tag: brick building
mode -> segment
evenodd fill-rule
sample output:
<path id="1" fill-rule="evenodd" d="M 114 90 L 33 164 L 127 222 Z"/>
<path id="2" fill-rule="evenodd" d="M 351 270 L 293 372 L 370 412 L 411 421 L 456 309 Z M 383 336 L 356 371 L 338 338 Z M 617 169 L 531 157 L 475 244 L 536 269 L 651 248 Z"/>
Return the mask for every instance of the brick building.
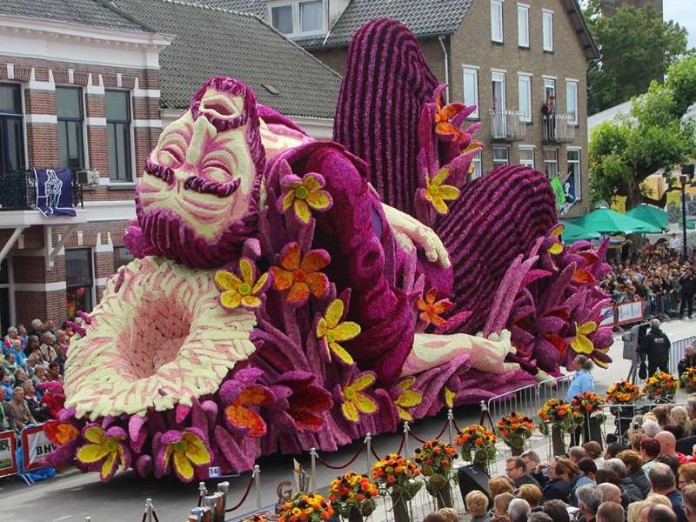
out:
<path id="1" fill-rule="evenodd" d="M 584 20 L 577 0 L 449 0 L 400 0 L 391 2 L 374 0 L 197 0 L 201 2 L 255 13 L 338 72 L 343 70 L 351 37 L 361 25 L 374 18 L 385 17 L 401 21 L 417 35 L 431 68 L 441 81 L 449 83 L 450 98 L 479 106 L 473 119 L 482 123 L 478 137 L 486 145 L 476 164 L 476 176 L 506 163 L 524 163 L 550 175 L 561 174 L 576 202 L 568 211 L 569 218 L 586 213 L 589 207 L 586 67 L 588 60 L 598 58 L 598 51 Z M 555 116 L 545 123 L 542 119 L 542 108 L 549 93 L 556 96 Z"/>
<path id="2" fill-rule="evenodd" d="M 179 115 L 204 80 L 219 73 L 234 76 L 253 86 L 260 101 L 294 117 L 318 135 L 329 136 L 340 76 L 255 17 L 164 0 L 103 2 L 98 0 L 72 0 L 73 9 L 52 0 L 16 0 L 0 4 L 0 325 L 3 331 L 10 325 L 38 318 L 62 321 L 80 309 L 90 310 L 99 299 L 107 280 L 119 266 L 132 259 L 122 243 L 127 221 L 135 216 L 133 197 L 138 177 L 147 154 L 155 146 L 163 124 Z M 69 167 L 75 174 L 74 189 L 83 200 L 75 217 L 44 216 L 37 210 L 33 171 L 23 169 Z M 269 67 L 277 59 L 282 66 Z"/>

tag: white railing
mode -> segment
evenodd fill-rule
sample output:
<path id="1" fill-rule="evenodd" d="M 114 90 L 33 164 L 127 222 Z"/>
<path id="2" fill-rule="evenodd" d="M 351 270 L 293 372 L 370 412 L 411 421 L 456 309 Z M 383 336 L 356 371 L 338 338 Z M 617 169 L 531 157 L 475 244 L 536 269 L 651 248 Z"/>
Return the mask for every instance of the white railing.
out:
<path id="1" fill-rule="evenodd" d="M 543 139 L 546 142 L 564 142 L 573 141 L 575 138 L 575 126 L 574 117 L 568 114 L 555 114 L 542 117 Z"/>
<path id="2" fill-rule="evenodd" d="M 524 114 L 518 111 L 512 111 L 508 110 L 502 111 L 491 110 L 490 114 L 491 118 L 492 135 L 492 139 L 513 141 L 522 140 L 526 134 L 526 126 L 523 120 Z"/>

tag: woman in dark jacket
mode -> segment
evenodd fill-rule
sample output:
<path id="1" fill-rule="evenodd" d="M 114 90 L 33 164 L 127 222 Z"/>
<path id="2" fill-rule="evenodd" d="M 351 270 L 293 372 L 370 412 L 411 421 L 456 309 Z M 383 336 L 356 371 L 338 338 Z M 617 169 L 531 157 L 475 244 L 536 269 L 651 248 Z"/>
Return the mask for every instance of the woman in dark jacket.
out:
<path id="1" fill-rule="evenodd" d="M 568 459 L 560 458 L 551 463 L 550 474 L 550 479 L 543 489 L 543 496 L 545 500 L 551 500 L 555 499 L 568 503 L 571 486 L 577 479 L 579 475 L 579 470 L 576 464 Z"/>
<path id="2" fill-rule="evenodd" d="M 625 450 L 618 454 L 618 458 L 623 461 L 626 466 L 626 476 L 623 481 L 627 490 L 631 488 L 627 485 L 631 484 L 636 486 L 641 495 L 641 499 L 645 499 L 650 492 L 651 487 L 648 479 L 642 468 L 643 462 L 641 456 L 638 452 L 631 450 Z"/>

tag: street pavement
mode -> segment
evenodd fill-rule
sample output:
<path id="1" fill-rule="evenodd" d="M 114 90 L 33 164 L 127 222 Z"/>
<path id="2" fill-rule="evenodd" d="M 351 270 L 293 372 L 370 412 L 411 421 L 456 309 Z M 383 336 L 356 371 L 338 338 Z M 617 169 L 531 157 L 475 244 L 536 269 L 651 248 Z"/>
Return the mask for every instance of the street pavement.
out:
<path id="1" fill-rule="evenodd" d="M 146 499 L 151 497 L 160 522 L 182 522 L 197 502 L 198 487 L 196 483 L 184 485 L 173 479 L 138 479 L 128 472 L 120 473 L 109 483 L 100 483 L 97 473 L 83 474 L 70 469 L 50 480 L 29 486 L 14 479 L 0 480 L 0 520 L 18 522 L 44 522 L 83 521 L 90 516 L 92 522 L 141 522 Z M 258 462 L 261 468 L 261 506 L 269 506 L 277 501 L 277 485 L 283 480 L 292 480 L 293 456 L 276 456 L 262 459 Z M 622 359 L 623 344 L 618 334 L 609 353 L 615 361 L 607 370 L 597 369 L 593 372 L 598 392 L 602 392 L 615 381 L 628 377 L 630 362 Z M 447 421 L 445 413 L 436 417 L 419 421 L 412 426 L 413 432 L 422 439 L 431 438 L 439 434 Z M 696 319 L 669 321 L 662 326 L 672 341 L 696 334 Z M 229 481 L 228 507 L 238 503 L 249 483 L 250 472 L 240 476 L 220 479 Z M 401 440 L 401 433 L 378 436 L 372 443 L 378 455 L 397 450 Z M 330 463 L 340 465 L 349 461 L 364 444 L 360 440 L 334 454 L 321 456 Z M 460 426 L 479 421 L 479 407 L 458 408 L 455 414 L 456 423 Z M 318 488 L 326 487 L 337 472 L 318 464 L 316 482 Z M 235 513 L 240 515 L 253 511 L 258 501 L 253 487 L 248 497 Z M 365 449 L 350 468 L 363 473 L 368 469 Z M 308 455 L 297 457 L 309 471 L 310 460 Z M 212 492 L 219 481 L 210 481 L 207 485 Z M 409 443 L 411 452 L 417 443 L 412 439 Z"/>

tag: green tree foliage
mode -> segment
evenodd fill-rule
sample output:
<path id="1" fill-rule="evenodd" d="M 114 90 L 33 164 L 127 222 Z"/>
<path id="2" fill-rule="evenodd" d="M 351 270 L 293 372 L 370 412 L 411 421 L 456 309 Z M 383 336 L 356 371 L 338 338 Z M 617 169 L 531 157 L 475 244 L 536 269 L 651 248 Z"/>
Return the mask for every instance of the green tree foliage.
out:
<path id="1" fill-rule="evenodd" d="M 592 34 L 600 49 L 603 58 L 590 64 L 588 71 L 589 109 L 592 114 L 624 102 L 639 94 L 646 92 L 653 80 L 662 81 L 669 66 L 687 52 L 687 30 L 673 21 L 665 22 L 657 11 L 651 5 L 640 8 L 625 6 L 618 9 L 613 16 L 604 16 L 606 0 L 590 0 L 585 9 L 585 15 Z"/>
<path id="2" fill-rule="evenodd" d="M 631 208 L 644 201 L 651 202 L 650 194 L 643 192 L 641 184 L 647 177 L 661 169 L 669 176 L 674 167 L 693 160 L 696 155 L 696 129 L 693 122 L 685 123 L 680 120 L 690 105 L 696 102 L 696 57 L 691 56 L 669 67 L 667 81 L 663 84 L 653 81 L 645 94 L 633 99 L 630 116 L 603 123 L 593 130 L 590 145 L 590 182 L 593 201 L 602 200 L 610 201 L 614 195 L 627 196 L 627 208 Z"/>

